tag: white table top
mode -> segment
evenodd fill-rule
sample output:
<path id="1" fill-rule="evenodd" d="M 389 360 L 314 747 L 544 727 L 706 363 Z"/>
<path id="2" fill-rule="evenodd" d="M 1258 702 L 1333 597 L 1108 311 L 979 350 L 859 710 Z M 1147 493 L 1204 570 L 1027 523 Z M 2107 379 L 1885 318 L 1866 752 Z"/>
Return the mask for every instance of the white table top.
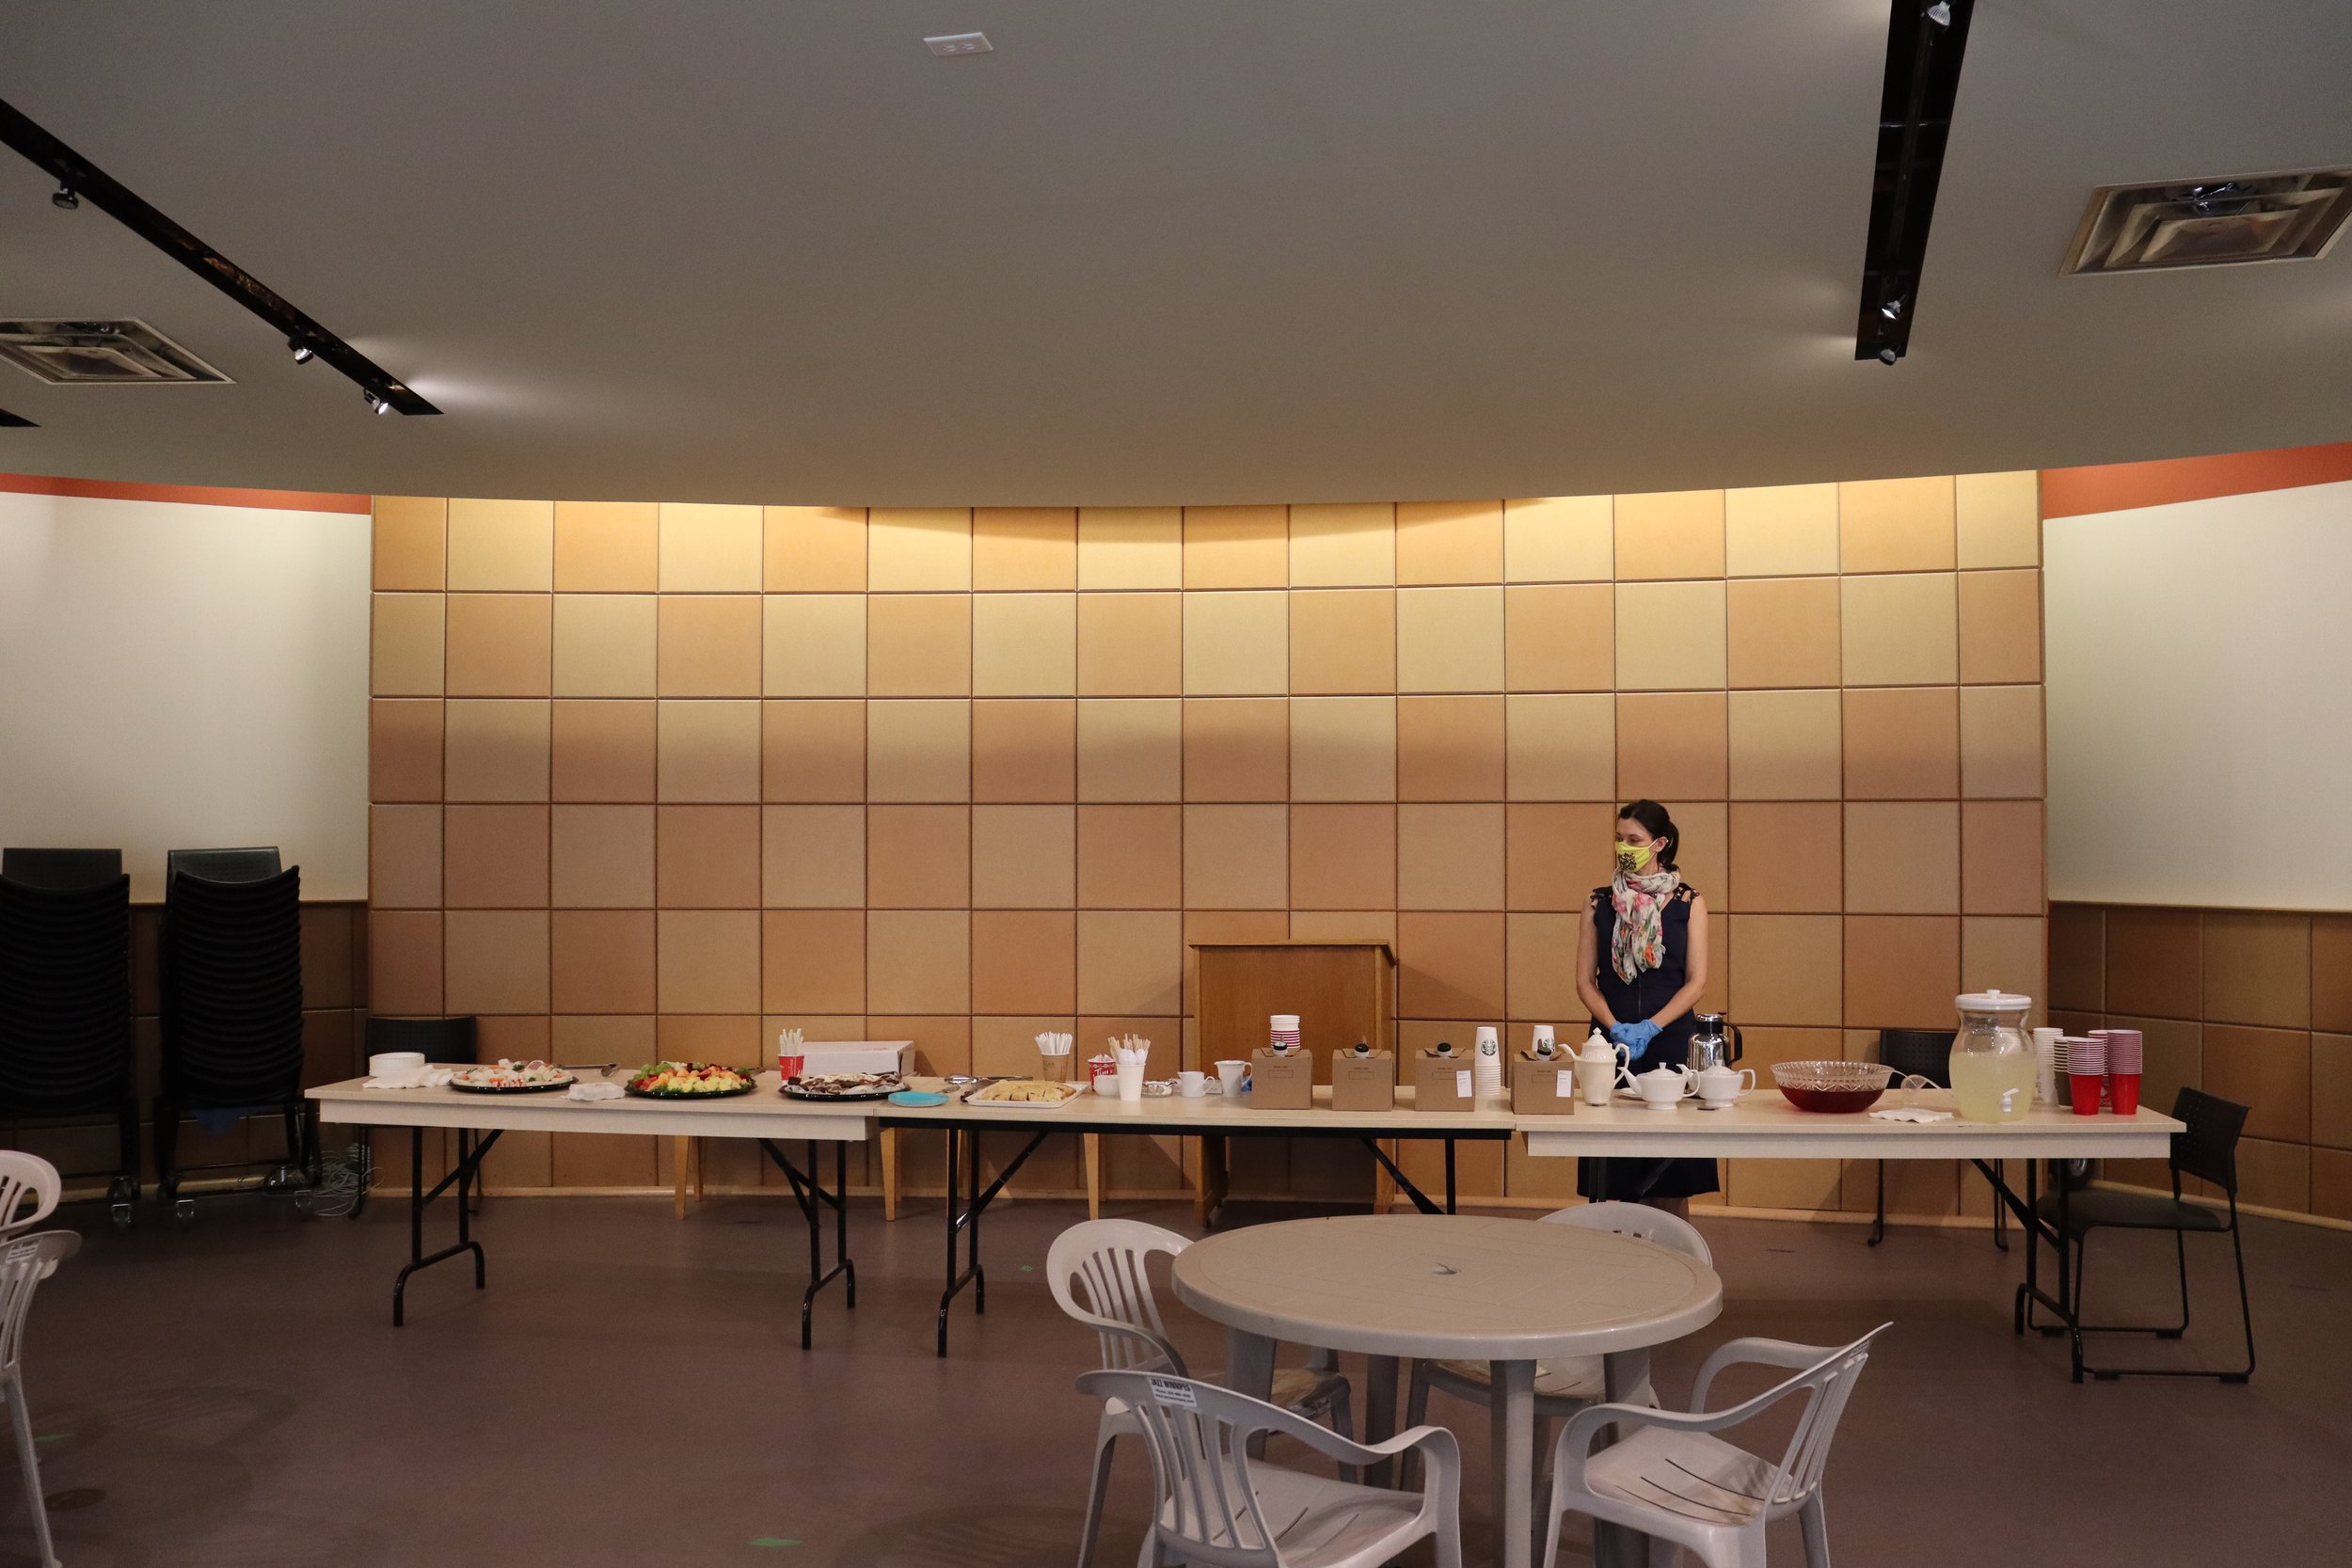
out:
<path id="1" fill-rule="evenodd" d="M 1472 1110 L 1422 1113 L 1413 1108 L 1414 1089 L 1399 1087 L 1395 1109 L 1371 1112 L 1334 1112 L 1330 1106 L 1330 1085 L 1316 1085 L 1311 1109 L 1280 1110 L 1258 1108 L 1250 1096 L 1229 1098 L 1216 1092 L 1191 1099 L 1174 1095 L 1126 1101 L 1089 1091 L 1060 1106 L 954 1102 L 937 1107 L 880 1106 L 880 1112 L 895 1123 L 912 1124 L 927 1120 L 968 1122 L 980 1120 L 1104 1130 L 1195 1134 L 1308 1129 L 1358 1131 L 1375 1137 L 1435 1132 L 1508 1133 L 1517 1125 L 1506 1100 L 1487 1100 Z M 911 1087 L 936 1087 L 937 1080 L 910 1079 Z"/>
<path id="2" fill-rule="evenodd" d="M 752 1138 L 800 1141 L 862 1142 L 869 1138 L 877 1101 L 825 1103 L 787 1100 L 777 1092 L 777 1074 L 771 1069 L 758 1074 L 759 1086 L 748 1095 L 701 1101 L 625 1098 L 592 1101 L 570 1101 L 560 1091 L 533 1094 L 478 1094 L 446 1088 L 366 1090 L 360 1078 L 309 1089 L 306 1097 L 320 1103 L 323 1120 L 346 1124 L 512 1131 Z"/>
<path id="3" fill-rule="evenodd" d="M 1999 1159 L 2166 1157 L 2183 1123 L 2143 1106 L 2132 1118 L 2114 1116 L 2078 1117 L 2063 1106 L 2036 1106 L 2020 1121 L 1994 1124 L 1954 1120 L 1926 1124 L 1880 1120 L 1865 1112 L 1835 1115 L 1799 1111 L 1774 1088 L 1762 1087 L 1720 1112 L 1704 1110 L 1692 1099 L 1661 1112 L 1620 1099 L 1604 1107 L 1581 1105 L 1568 1117 L 1521 1117 L 1516 1119 L 1533 1156 L 1691 1156 L 1738 1158 Z M 1949 1091 L 1931 1090 L 1884 1097 L 1881 1105 L 1950 1109 Z"/>
<path id="4" fill-rule="evenodd" d="M 1172 1284 L 1181 1301 L 1214 1321 L 1268 1338 L 1372 1354 L 1437 1358 L 1527 1360 L 1636 1350 L 1677 1338 L 1710 1323 L 1721 1312 L 1722 1282 L 1709 1266 L 1653 1243 L 1604 1232 L 1521 1218 L 1375 1214 L 1265 1224 L 1210 1237 L 1176 1256 Z"/>

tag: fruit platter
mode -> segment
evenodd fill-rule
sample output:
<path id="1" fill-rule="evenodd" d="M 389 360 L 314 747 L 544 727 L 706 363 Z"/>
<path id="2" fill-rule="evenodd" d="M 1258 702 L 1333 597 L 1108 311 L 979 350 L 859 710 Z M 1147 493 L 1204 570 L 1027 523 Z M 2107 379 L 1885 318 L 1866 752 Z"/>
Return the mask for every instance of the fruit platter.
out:
<path id="1" fill-rule="evenodd" d="M 577 1081 L 573 1073 L 564 1069 L 538 1059 L 522 1062 L 502 1058 L 495 1063 L 456 1068 L 450 1076 L 449 1086 L 457 1091 L 480 1094 L 527 1094 L 564 1090 Z"/>
<path id="2" fill-rule="evenodd" d="M 788 1098 L 811 1101 L 859 1101 L 883 1099 L 907 1087 L 903 1078 L 896 1072 L 839 1072 L 824 1074 L 805 1074 L 786 1080 L 780 1085 L 781 1094 Z"/>
<path id="3" fill-rule="evenodd" d="M 625 1093 L 634 1098 L 706 1100 L 749 1094 L 756 1085 L 754 1071 L 708 1063 L 664 1061 L 646 1065 L 625 1084 Z"/>

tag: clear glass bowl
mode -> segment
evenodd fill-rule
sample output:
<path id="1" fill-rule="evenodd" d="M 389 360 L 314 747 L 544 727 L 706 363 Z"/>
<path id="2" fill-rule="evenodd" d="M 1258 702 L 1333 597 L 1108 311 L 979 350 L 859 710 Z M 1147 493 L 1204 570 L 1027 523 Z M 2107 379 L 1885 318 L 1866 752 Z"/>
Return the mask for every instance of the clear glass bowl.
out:
<path id="1" fill-rule="evenodd" d="M 1777 1062 L 1771 1067 L 1776 1085 L 1790 1103 L 1802 1110 L 1823 1113 L 1852 1113 L 1869 1109 L 1886 1090 L 1893 1077 L 1893 1069 L 1885 1064 L 1839 1060 Z"/>

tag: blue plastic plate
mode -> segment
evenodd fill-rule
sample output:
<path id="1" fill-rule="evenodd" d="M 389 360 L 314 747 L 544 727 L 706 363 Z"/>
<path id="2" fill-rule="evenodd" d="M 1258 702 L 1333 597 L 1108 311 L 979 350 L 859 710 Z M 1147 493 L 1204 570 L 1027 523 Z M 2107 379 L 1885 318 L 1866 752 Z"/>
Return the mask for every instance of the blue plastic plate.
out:
<path id="1" fill-rule="evenodd" d="M 946 1095 L 929 1091 L 900 1090 L 887 1097 L 891 1104 L 908 1107 L 925 1107 L 941 1105 L 947 1102 Z"/>

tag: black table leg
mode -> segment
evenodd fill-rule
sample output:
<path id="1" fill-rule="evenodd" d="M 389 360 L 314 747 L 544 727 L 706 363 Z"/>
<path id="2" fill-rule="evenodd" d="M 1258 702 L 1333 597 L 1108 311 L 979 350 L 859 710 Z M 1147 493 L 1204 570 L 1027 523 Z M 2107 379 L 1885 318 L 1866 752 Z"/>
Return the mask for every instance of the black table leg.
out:
<path id="1" fill-rule="evenodd" d="M 1419 1212 L 1432 1215 L 1453 1212 L 1452 1164 L 1453 1140 L 1446 1140 L 1449 1173 L 1448 1202 L 1442 1207 L 1430 1198 L 1410 1180 L 1375 1137 L 1366 1135 L 1359 1139 L 1377 1164 L 1396 1184 L 1399 1191 L 1408 1197 Z"/>
<path id="2" fill-rule="evenodd" d="M 814 1141 L 805 1142 L 806 1172 L 795 1166 L 776 1143 L 761 1138 L 757 1143 L 771 1162 L 786 1175 L 803 1215 L 808 1233 L 810 1283 L 804 1289 L 801 1310 L 801 1340 L 803 1350 L 813 1347 L 813 1307 L 819 1291 L 836 1277 L 845 1280 L 846 1307 L 853 1310 L 857 1302 L 854 1265 L 849 1256 L 846 1165 L 846 1143 L 834 1142 L 835 1179 L 833 1192 L 827 1192 L 821 1183 L 819 1148 Z M 823 1212 L 829 1207 L 836 1215 L 834 1260 L 830 1269 L 823 1266 L 821 1242 Z"/>
<path id="3" fill-rule="evenodd" d="M 492 1130 L 476 1144 L 462 1136 L 459 1140 L 456 1166 L 428 1191 L 423 1184 L 421 1170 L 422 1146 L 421 1128 L 412 1129 L 411 1260 L 397 1273 L 392 1297 L 392 1316 L 395 1328 L 405 1324 L 405 1289 L 411 1274 L 468 1252 L 473 1256 L 476 1290 L 486 1288 L 486 1260 L 482 1245 L 471 1238 L 469 1198 L 484 1160 L 501 1133 Z M 456 1189 L 457 1243 L 428 1255 L 423 1250 L 423 1220 L 427 1207 L 453 1185 Z"/>
<path id="4" fill-rule="evenodd" d="M 2026 1193 L 2022 1202 L 2005 1180 L 2005 1174 L 1992 1162 L 1978 1160 L 1973 1162 L 1993 1186 L 1998 1201 L 2006 1205 L 2017 1220 L 2026 1241 L 2026 1279 L 2015 1294 L 2013 1331 L 2021 1335 L 2029 1327 L 2047 1336 L 2064 1335 L 2069 1338 L 2071 1381 L 2081 1383 L 2084 1371 L 2082 1329 L 2079 1320 L 2078 1288 L 2068 1243 L 2071 1217 L 2071 1190 L 2063 1167 L 2056 1177 L 2057 1222 L 2054 1227 L 2039 1214 L 2040 1161 L 2026 1160 Z M 2058 1274 L 2056 1297 L 2042 1289 L 2039 1282 L 2039 1247 L 2046 1238 L 2055 1248 Z M 2054 1313 L 2058 1322 L 2044 1325 L 2034 1321 L 2034 1307 L 2038 1305 Z"/>
<path id="5" fill-rule="evenodd" d="M 980 1259 L 980 1219 L 985 1211 L 1029 1157 L 1052 1132 L 1053 1129 L 1037 1128 L 1013 1160 L 985 1188 L 980 1184 L 980 1129 L 947 1123 L 946 1268 L 946 1286 L 939 1303 L 936 1330 L 936 1355 L 946 1355 L 949 1314 L 954 1298 L 967 1284 L 972 1287 L 976 1316 L 985 1313 L 985 1274 Z M 963 1267 L 959 1271 L 959 1237 L 963 1238 Z"/>
<path id="6" fill-rule="evenodd" d="M 1457 1213 L 1456 1141 L 1448 1137 L 1443 1141 L 1446 1191 L 1444 1210 L 1447 1214 Z"/>

